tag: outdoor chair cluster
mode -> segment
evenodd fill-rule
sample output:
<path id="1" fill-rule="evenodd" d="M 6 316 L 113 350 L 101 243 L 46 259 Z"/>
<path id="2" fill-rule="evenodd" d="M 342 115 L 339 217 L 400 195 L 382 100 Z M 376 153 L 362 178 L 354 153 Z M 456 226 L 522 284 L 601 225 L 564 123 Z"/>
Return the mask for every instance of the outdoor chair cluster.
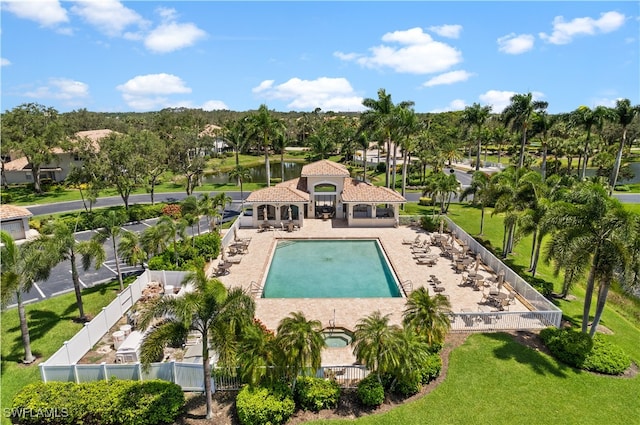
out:
<path id="1" fill-rule="evenodd" d="M 431 245 L 428 235 L 422 242 L 420 239 L 420 234 L 413 240 L 409 240 L 405 239 L 402 243 L 406 245 L 411 245 L 410 249 L 413 257 L 417 264 L 432 266 L 436 264 L 438 256 L 431 253 Z"/>
<path id="2" fill-rule="evenodd" d="M 222 247 L 222 251 L 221 260 L 218 264 L 215 270 L 215 276 L 221 276 L 230 273 L 230 269 L 233 264 L 239 264 L 242 259 L 242 255 L 248 252 L 248 249 L 251 238 L 239 238 L 235 229 L 234 230 L 234 242 L 228 246 L 228 255 L 226 247 Z"/>

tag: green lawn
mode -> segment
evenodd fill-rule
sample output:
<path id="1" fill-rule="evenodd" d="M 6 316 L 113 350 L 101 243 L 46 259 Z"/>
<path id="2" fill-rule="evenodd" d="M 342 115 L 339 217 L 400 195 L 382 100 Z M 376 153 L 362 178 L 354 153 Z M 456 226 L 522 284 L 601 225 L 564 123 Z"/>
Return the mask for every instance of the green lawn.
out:
<path id="1" fill-rule="evenodd" d="M 553 358 L 515 342 L 509 335 L 501 333 L 471 335 L 462 346 L 452 352 L 446 379 L 428 395 L 383 414 L 377 414 L 353 420 L 309 422 L 314 424 L 331 423 L 356 423 L 360 425 L 378 424 L 419 425 L 427 424 L 452 425 L 464 424 L 487 425 L 549 424 L 586 425 L 616 424 L 625 425 L 632 423 L 640 417 L 640 404 L 637 399 L 640 388 L 640 377 L 627 379 L 599 376 L 573 369 L 558 363 Z"/>
<path id="2" fill-rule="evenodd" d="M 640 377 L 629 379 L 598 376 L 566 367 L 545 355 L 514 342 L 505 334 L 472 335 L 466 343 L 452 352 L 447 378 L 430 394 L 414 402 L 398 407 L 387 413 L 358 419 L 360 423 L 401 424 L 530 424 L 628 424 L 640 415 L 638 396 L 640 392 Z M 41 358 L 46 358 L 58 349 L 64 340 L 68 339 L 82 326 L 72 321 L 77 313 L 74 297 L 71 293 L 27 306 L 34 352 Z M 41 379 L 36 365 L 24 366 L 19 363 L 22 354 L 16 309 L 1 313 L 2 391 L 2 407 L 9 407 L 13 396 L 24 384 Z M 628 300 L 612 291 L 601 323 L 614 332 L 607 337 L 622 347 L 636 363 L 640 363 L 640 302 Z M 448 215 L 473 236 L 479 232 L 480 210 L 465 204 L 452 204 Z M 117 282 L 106 286 L 85 290 L 85 309 L 94 315 L 116 296 Z M 527 280 L 531 278 L 524 270 L 528 265 L 531 240 L 529 236 L 519 241 L 513 254 L 507 261 L 511 267 L 521 272 Z M 486 211 L 484 236 L 498 252 L 502 248 L 502 219 Z M 583 287 L 577 286 L 572 293 L 578 298 L 574 301 L 556 301 L 567 319 L 579 324 L 582 313 Z M 550 280 L 559 288 L 561 277 L 554 277 L 550 265 L 541 264 L 537 277 Z M 410 203 L 406 205 L 405 214 L 429 213 L 429 208 Z M 4 417 L 2 425 L 9 424 Z"/>
<path id="3" fill-rule="evenodd" d="M 29 325 L 33 353 L 37 356 L 39 362 L 47 358 L 60 348 L 65 340 L 69 339 L 82 328 L 82 324 L 73 321 L 78 315 L 74 292 L 28 305 L 26 309 Z M 26 384 L 40 380 L 40 373 L 37 364 L 25 365 L 20 364 L 24 354 L 20 334 L 17 308 L 0 313 L 1 345 L 1 404 L 4 409 L 10 407 L 14 395 Z M 116 297 L 120 285 L 116 281 L 111 283 L 83 290 L 83 298 L 85 311 L 91 315 L 97 314 Z M 9 420 L 3 416 L 2 424 L 9 424 Z"/>

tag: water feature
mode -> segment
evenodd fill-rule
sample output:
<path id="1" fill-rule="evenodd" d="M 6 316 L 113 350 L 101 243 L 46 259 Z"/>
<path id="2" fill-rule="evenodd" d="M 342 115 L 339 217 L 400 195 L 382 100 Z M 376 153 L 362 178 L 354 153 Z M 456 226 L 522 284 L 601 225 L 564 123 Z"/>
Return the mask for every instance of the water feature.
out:
<path id="1" fill-rule="evenodd" d="M 283 181 L 299 177 L 302 169 L 305 164 L 294 162 L 284 162 L 284 179 L 282 176 L 280 163 L 270 162 L 271 179 L 277 178 Z M 246 167 L 252 177 L 246 182 L 257 183 L 266 183 L 266 169 L 265 164 L 253 167 Z M 226 184 L 235 182 L 229 177 L 229 173 L 220 173 L 215 175 L 208 175 L 203 178 L 203 183 L 218 184 Z"/>

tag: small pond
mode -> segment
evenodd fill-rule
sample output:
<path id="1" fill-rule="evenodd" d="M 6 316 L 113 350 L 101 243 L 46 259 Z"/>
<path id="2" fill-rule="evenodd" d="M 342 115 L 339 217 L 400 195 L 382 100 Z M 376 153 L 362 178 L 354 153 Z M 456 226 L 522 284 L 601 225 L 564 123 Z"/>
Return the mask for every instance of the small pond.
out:
<path id="1" fill-rule="evenodd" d="M 277 178 L 285 181 L 299 177 L 303 166 L 306 164 L 294 162 L 284 162 L 284 177 L 282 176 L 281 169 L 281 163 L 270 163 L 271 179 Z M 246 182 L 257 183 L 266 183 L 266 169 L 265 164 L 253 167 L 247 167 L 252 178 Z M 203 183 L 216 184 L 224 184 L 233 183 L 233 179 L 229 178 L 229 173 L 221 173 L 214 175 L 208 175 L 203 178 Z"/>

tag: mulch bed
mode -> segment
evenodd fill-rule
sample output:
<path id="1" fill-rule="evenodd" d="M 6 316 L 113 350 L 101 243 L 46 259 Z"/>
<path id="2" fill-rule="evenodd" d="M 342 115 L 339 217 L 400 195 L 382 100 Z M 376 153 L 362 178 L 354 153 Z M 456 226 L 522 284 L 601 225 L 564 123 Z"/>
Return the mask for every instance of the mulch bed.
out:
<path id="1" fill-rule="evenodd" d="M 421 398 L 430 392 L 446 379 L 451 351 L 461 345 L 470 334 L 464 333 L 449 333 L 441 353 L 443 361 L 443 365 L 440 375 L 423 388 L 419 393 L 407 398 L 388 397 L 382 405 L 374 409 L 363 408 L 358 402 L 355 389 L 343 390 L 338 405 L 336 409 L 326 409 L 319 412 L 297 412 L 288 420 L 287 425 L 297 425 L 311 420 L 332 419 L 354 419 L 367 415 L 386 412 L 401 404 Z M 206 420 L 206 409 L 204 397 L 200 395 L 188 396 L 185 412 L 173 425 L 203 425 L 207 424 L 226 425 L 240 425 L 235 410 L 235 403 L 236 391 L 219 391 L 213 395 L 213 416 L 212 420 Z M 537 351 L 550 355 L 549 351 L 539 338 L 538 333 L 527 331 L 512 331 L 508 333 L 513 336 L 514 340 Z M 633 364 L 620 378 L 630 378 L 636 376 L 638 372 L 638 366 Z"/>

